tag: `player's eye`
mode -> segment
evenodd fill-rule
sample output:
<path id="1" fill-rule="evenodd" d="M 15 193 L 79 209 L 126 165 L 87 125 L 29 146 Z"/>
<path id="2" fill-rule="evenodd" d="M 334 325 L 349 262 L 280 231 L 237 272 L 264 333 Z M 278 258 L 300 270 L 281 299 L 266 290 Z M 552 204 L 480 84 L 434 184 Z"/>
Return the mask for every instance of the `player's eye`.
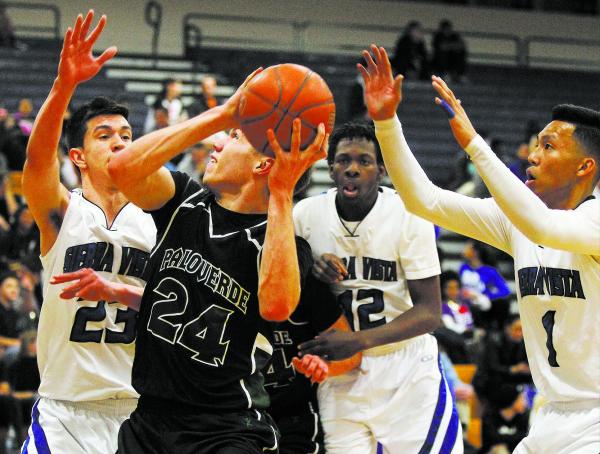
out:
<path id="1" fill-rule="evenodd" d="M 544 149 L 551 149 L 553 148 L 551 144 L 550 143 L 546 143 L 545 145 L 544 143 Z"/>
<path id="2" fill-rule="evenodd" d="M 123 135 L 121 136 L 122 140 L 127 141 L 131 140 L 131 137 L 128 135 Z"/>

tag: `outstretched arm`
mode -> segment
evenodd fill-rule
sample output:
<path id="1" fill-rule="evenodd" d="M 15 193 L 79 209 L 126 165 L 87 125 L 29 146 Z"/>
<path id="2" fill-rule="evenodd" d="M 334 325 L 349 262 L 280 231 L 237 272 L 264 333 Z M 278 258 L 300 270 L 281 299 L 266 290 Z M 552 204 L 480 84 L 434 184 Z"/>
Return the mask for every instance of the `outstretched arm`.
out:
<path id="1" fill-rule="evenodd" d="M 92 55 L 92 48 L 106 24 L 106 17 L 102 16 L 96 28 L 88 35 L 94 14 L 91 9 L 84 19 L 79 15 L 73 29 L 69 27 L 65 36 L 59 62 L 58 73 L 50 92 L 35 120 L 27 148 L 27 156 L 23 171 L 23 191 L 33 216 L 40 230 L 41 244 L 41 254 L 45 255 L 55 242 L 60 226 L 57 222 L 61 220 L 68 204 L 69 194 L 67 190 L 60 182 L 60 173 L 57 151 L 62 129 L 63 118 L 77 85 L 95 76 L 104 64 L 117 53 L 116 47 L 110 47 L 97 58 Z"/>
<path id="2" fill-rule="evenodd" d="M 100 274 L 89 268 L 84 268 L 77 271 L 53 276 L 49 282 L 54 285 L 72 282 L 72 284 L 63 288 L 59 296 L 64 299 L 80 298 L 91 301 L 115 301 L 125 305 L 130 308 L 139 311 L 142 296 L 144 288 L 135 286 L 106 280 Z"/>
<path id="3" fill-rule="evenodd" d="M 153 132 L 140 137 L 123 150 L 111 156 L 108 166 L 109 173 L 115 183 L 131 202 L 146 210 L 155 210 L 160 208 L 175 195 L 175 185 L 169 171 L 163 165 L 194 144 L 218 132 L 239 126 L 236 118 L 238 105 L 242 90 L 252 77 L 262 70 L 259 68 L 251 74 L 231 98 L 223 105 L 212 108 L 191 119 Z"/>
<path id="4" fill-rule="evenodd" d="M 550 209 L 511 172 L 477 133 L 473 127 L 464 109 L 451 90 L 441 78 L 433 77 L 433 86 L 441 97 L 436 99 L 436 103 L 442 106 L 442 99 L 454 114 L 449 120 L 454 136 L 461 147 L 468 153 L 497 204 L 512 223 L 534 243 L 553 248 L 562 249 L 577 253 L 600 256 L 600 211 L 597 207 L 588 211 Z"/>
<path id="5" fill-rule="evenodd" d="M 491 199 L 474 199 L 439 188 L 430 181 L 412 153 L 404 137 L 396 112 L 401 99 L 402 76 L 393 77 L 388 57 L 384 48 L 372 45 L 371 50 L 372 55 L 367 51 L 362 52 L 368 66 L 357 65 L 365 82 L 365 98 L 368 110 L 375 123 L 377 137 L 381 147 L 387 170 L 397 191 L 400 195 L 409 211 L 442 227 L 485 242 L 510 253 L 508 225 L 502 213 Z"/>
<path id="6" fill-rule="evenodd" d="M 267 216 L 268 220 L 260 265 L 258 294 L 260 315 L 267 320 L 276 321 L 286 320 L 294 311 L 299 301 L 300 293 L 300 274 L 292 215 L 293 199 L 293 192 L 297 181 L 315 162 L 325 157 L 327 152 L 328 135 L 323 124 L 319 125 L 315 141 L 304 150 L 300 151 L 301 125 L 299 118 L 293 121 L 291 147 L 289 152 L 284 151 L 278 143 L 272 130 L 267 131 L 268 141 L 275 153 L 275 161 L 268 177 L 268 185 L 270 193 Z"/>

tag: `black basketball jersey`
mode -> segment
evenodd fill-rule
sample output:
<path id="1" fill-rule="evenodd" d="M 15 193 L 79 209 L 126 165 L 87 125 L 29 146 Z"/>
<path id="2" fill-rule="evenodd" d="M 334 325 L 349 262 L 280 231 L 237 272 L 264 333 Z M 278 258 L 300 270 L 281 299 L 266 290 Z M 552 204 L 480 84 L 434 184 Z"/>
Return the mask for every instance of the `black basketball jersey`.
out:
<path id="1" fill-rule="evenodd" d="M 150 259 L 149 272 L 140 310 L 135 357 L 132 374 L 133 386 L 141 394 L 140 405 L 168 407 L 176 411 L 235 411 L 251 408 L 266 409 L 268 402 L 261 371 L 272 353 L 268 323 L 260 317 L 257 297 L 260 256 L 266 230 L 267 215 L 250 215 L 232 212 L 218 205 L 212 193 L 181 172 L 173 172 L 176 194 L 164 207 L 151 213 L 157 226 L 157 242 Z M 312 261 L 310 246 L 297 236 L 296 241 L 302 280 L 308 272 Z"/>
<path id="2" fill-rule="evenodd" d="M 291 415 L 300 414 L 309 411 L 307 403 L 311 402 L 316 408 L 316 385 L 312 385 L 304 375 L 296 372 L 292 365 L 292 358 L 298 355 L 298 344 L 311 339 L 316 335 L 332 326 L 342 314 L 342 310 L 328 285 L 318 280 L 309 274 L 303 287 L 299 304 L 294 312 L 287 321 L 272 323 L 274 352 L 264 371 L 266 388 L 271 398 L 270 414 L 276 419 L 281 415 Z"/>

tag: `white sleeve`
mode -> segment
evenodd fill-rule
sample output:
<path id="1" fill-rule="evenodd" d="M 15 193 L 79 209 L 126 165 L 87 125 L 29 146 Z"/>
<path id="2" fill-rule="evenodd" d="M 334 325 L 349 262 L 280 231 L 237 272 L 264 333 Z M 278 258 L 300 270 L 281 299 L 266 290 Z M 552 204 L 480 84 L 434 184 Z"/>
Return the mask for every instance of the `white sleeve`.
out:
<path id="1" fill-rule="evenodd" d="M 493 199 L 475 199 L 439 188 L 430 181 L 412 153 L 404 137 L 399 119 L 396 115 L 393 119 L 375 122 L 376 134 L 380 144 L 387 170 L 396 189 L 409 211 L 442 227 L 487 243 L 510 254 L 512 253 L 510 243 L 510 224 Z"/>
<path id="2" fill-rule="evenodd" d="M 466 150 L 496 202 L 513 225 L 523 233 L 528 239 L 537 244 L 556 249 L 561 249 L 580 254 L 600 256 L 600 204 L 596 201 L 587 202 L 574 210 L 550 209 L 511 172 L 494 153 L 480 136 L 476 136 L 467 147 Z"/>
<path id="3" fill-rule="evenodd" d="M 435 238 L 434 226 L 429 222 L 417 216 L 406 212 L 404 222 L 401 228 L 402 242 L 398 252 L 400 258 L 400 262 L 405 274 L 406 279 L 411 280 L 415 280 L 422 279 L 438 275 L 441 273 Z"/>

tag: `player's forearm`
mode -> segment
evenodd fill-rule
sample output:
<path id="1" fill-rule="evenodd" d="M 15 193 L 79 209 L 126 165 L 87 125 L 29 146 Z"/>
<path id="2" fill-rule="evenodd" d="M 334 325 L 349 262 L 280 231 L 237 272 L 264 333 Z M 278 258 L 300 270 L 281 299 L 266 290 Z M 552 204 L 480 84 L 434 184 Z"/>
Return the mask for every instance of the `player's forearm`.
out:
<path id="1" fill-rule="evenodd" d="M 211 135 L 234 126 L 233 117 L 224 106 L 219 106 L 202 113 L 198 116 L 180 123 L 149 133 L 135 140 L 125 149 L 111 157 L 108 167 L 111 177 L 120 188 L 125 188 L 142 182 L 149 176 L 156 172 L 173 158 L 181 153 L 189 147 Z"/>
<path id="2" fill-rule="evenodd" d="M 109 294 L 106 300 L 119 302 L 136 311 L 140 311 L 139 310 L 144 289 L 142 287 L 126 284 L 114 282 L 110 283 Z"/>
<path id="3" fill-rule="evenodd" d="M 413 213 L 439 226 L 493 245 L 498 248 L 507 251 L 505 221 L 491 200 L 474 199 L 469 197 L 439 188 L 430 181 L 411 151 L 405 139 L 398 117 L 394 116 L 391 120 L 375 121 L 376 133 L 382 152 L 387 170 L 397 191 L 401 197 L 407 209 Z"/>
<path id="4" fill-rule="evenodd" d="M 57 162 L 57 149 L 61 135 L 64 115 L 68 106 L 77 86 L 65 83 L 58 78 L 56 78 L 49 94 L 36 117 L 28 143 L 27 150 L 27 161 L 26 165 L 45 167 L 53 165 Z"/>
<path id="5" fill-rule="evenodd" d="M 407 311 L 397 317 L 392 321 L 379 327 L 357 332 L 365 349 L 402 341 L 416 337 L 434 330 L 440 325 L 440 314 L 432 312 L 428 306 L 424 304 L 417 304 Z"/>
<path id="6" fill-rule="evenodd" d="M 260 266 L 258 296 L 261 316 L 267 320 L 276 321 L 285 321 L 295 309 L 298 303 L 300 295 L 300 275 L 292 215 L 292 192 L 288 194 L 272 193 L 269 200 L 267 229 L 263 246 Z"/>
<path id="7" fill-rule="evenodd" d="M 469 155 L 497 204 L 513 224 L 534 243 L 549 247 L 568 250 L 572 252 L 593 255 L 600 255 L 600 212 L 596 213 L 596 217 L 591 219 L 571 210 L 558 210 L 549 208 L 513 174 L 495 154 L 487 144 L 480 136 L 476 136 L 465 149 Z"/>

